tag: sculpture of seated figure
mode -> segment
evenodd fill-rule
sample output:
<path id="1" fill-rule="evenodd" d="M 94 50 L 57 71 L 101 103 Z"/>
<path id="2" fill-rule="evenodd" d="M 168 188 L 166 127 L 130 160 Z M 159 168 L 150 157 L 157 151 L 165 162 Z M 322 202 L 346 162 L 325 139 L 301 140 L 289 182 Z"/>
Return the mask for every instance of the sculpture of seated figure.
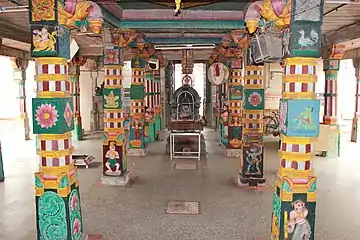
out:
<path id="1" fill-rule="evenodd" d="M 186 105 L 182 105 L 181 108 L 181 110 L 179 116 L 181 120 L 185 120 L 189 119 L 192 120 L 192 115 L 191 111 L 190 106 Z"/>

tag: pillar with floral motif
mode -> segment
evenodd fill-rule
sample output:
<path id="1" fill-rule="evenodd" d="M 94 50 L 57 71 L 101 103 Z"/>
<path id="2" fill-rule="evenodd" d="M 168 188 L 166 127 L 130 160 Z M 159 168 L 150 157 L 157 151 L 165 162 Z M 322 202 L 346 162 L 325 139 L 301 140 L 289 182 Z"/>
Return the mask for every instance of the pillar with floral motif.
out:
<path id="1" fill-rule="evenodd" d="M 245 67 L 244 86 L 244 105 L 242 118 L 243 128 L 243 135 L 242 154 L 240 158 L 239 183 L 244 184 L 248 184 L 251 186 L 255 186 L 265 183 L 264 172 L 264 153 L 263 130 L 263 120 L 265 96 L 264 89 L 264 81 L 263 77 L 264 71 L 264 66 L 249 65 Z"/>
<path id="2" fill-rule="evenodd" d="M 74 118 L 74 129 L 72 135 L 73 135 L 73 139 L 78 140 L 83 140 L 83 136 L 82 123 L 80 108 L 80 84 L 79 80 L 80 74 L 80 67 L 84 65 L 85 64 L 87 59 L 86 57 L 82 57 L 77 54 L 72 58 L 72 59 L 69 64 L 69 73 L 71 84 L 71 94 L 73 97 L 74 111 L 75 109 Z"/>
<path id="3" fill-rule="evenodd" d="M 127 147 L 124 129 L 124 117 L 123 113 L 124 109 L 123 103 L 124 105 L 123 76 L 122 72 L 123 66 L 123 52 L 121 47 L 115 46 L 108 46 L 104 48 L 104 84 L 103 93 L 104 124 L 103 143 L 103 173 L 102 182 L 111 185 L 125 185 L 128 181 L 127 160 L 126 156 L 127 152 Z"/>
<path id="4" fill-rule="evenodd" d="M 75 12 L 67 12 L 63 2 L 51 0 L 42 5 L 37 1 L 29 0 L 29 20 L 32 34 L 31 55 L 35 60 L 35 74 L 34 79 L 37 86 L 36 97 L 32 99 L 33 133 L 38 134 L 39 150 L 39 171 L 35 173 L 35 192 L 37 239 L 61 239 L 68 240 L 89 238 L 84 234 L 81 208 L 80 204 L 79 179 L 76 168 L 72 160 L 72 153 L 75 149 L 72 145 L 72 131 L 74 127 L 74 111 L 73 100 L 70 93 L 70 81 L 68 73 L 68 61 L 70 57 L 70 28 L 75 28 L 74 21 L 66 21 L 73 17 L 80 22 L 90 26 L 94 32 L 99 33 L 102 23 L 102 15 L 99 6 L 92 2 L 72 2 Z M 77 4 L 81 4 L 81 8 L 77 8 Z"/>
<path id="5" fill-rule="evenodd" d="M 316 99 L 315 84 L 317 80 L 316 69 L 318 59 L 321 55 L 320 41 L 324 2 L 323 0 L 311 1 L 294 0 L 290 3 L 291 11 L 291 23 L 288 31 L 283 31 L 285 39 L 289 39 L 288 43 L 283 45 L 286 55 L 284 62 L 284 72 L 282 78 L 283 91 L 279 109 L 279 119 L 280 140 L 278 153 L 279 157 L 279 165 L 274 186 L 271 232 L 271 238 L 280 240 L 295 239 L 315 240 L 315 225 L 316 203 L 317 179 L 314 175 L 313 162 L 314 152 L 314 140 L 319 134 L 319 118 L 320 102 Z M 304 8 L 312 10 L 303 12 Z"/>
<path id="6" fill-rule="evenodd" d="M 354 116 L 352 122 L 351 138 L 351 142 L 357 142 L 358 138 L 358 132 L 360 113 L 360 60 L 359 58 L 355 58 L 354 60 L 353 58 L 353 63 L 355 71 L 356 82 L 355 97 L 355 107 Z"/>
<path id="7" fill-rule="evenodd" d="M 24 134 L 25 140 L 30 140 L 30 131 L 29 120 L 27 112 L 26 95 L 26 89 L 25 85 L 26 79 L 26 70 L 28 66 L 28 60 L 27 60 L 16 58 L 17 59 L 13 59 L 14 76 L 14 80 L 18 83 L 19 90 L 18 99 L 19 97 L 20 113 L 20 117 L 23 122 L 24 126 Z"/>

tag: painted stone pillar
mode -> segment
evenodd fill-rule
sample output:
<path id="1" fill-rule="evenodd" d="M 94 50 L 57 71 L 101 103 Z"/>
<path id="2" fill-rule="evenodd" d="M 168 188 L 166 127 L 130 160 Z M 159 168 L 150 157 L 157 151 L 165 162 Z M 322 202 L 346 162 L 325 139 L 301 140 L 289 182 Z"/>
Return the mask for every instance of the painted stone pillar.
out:
<path id="1" fill-rule="evenodd" d="M 131 60 L 132 76 L 132 80 L 130 90 L 131 113 L 130 114 L 131 121 L 130 128 L 130 142 L 129 146 L 130 148 L 128 154 L 130 156 L 146 156 L 146 148 L 144 136 L 145 124 L 145 69 L 147 62 L 144 58 L 137 56 Z"/>
<path id="2" fill-rule="evenodd" d="M 228 99 L 228 105 L 229 116 L 226 123 L 226 119 L 222 117 L 224 128 L 228 130 L 224 132 L 228 135 L 227 136 L 228 142 L 226 146 L 226 157 L 240 157 L 241 153 L 242 140 L 243 124 L 242 120 L 243 106 L 243 89 L 242 66 L 242 58 L 237 58 L 232 60 L 229 80 L 225 84 L 229 86 L 229 89 L 225 91 L 229 92 Z M 222 111 L 222 116 L 226 112 Z"/>
<path id="3" fill-rule="evenodd" d="M 243 124 L 243 136 L 242 153 L 240 160 L 239 183 L 242 184 L 248 184 L 251 186 L 256 186 L 259 184 L 264 184 L 265 182 L 263 167 L 264 167 L 264 153 L 263 130 L 263 120 L 265 96 L 264 89 L 264 81 L 263 77 L 264 73 L 264 66 L 249 65 L 245 67 L 244 86 L 244 105 L 242 118 Z"/>
<path id="4" fill-rule="evenodd" d="M 14 74 L 14 79 L 18 84 L 19 88 L 19 92 L 18 96 L 20 108 L 20 116 L 23 122 L 24 126 L 24 134 L 25 140 L 30 140 L 30 131 L 29 120 L 27 112 L 26 95 L 26 89 L 25 85 L 26 77 L 26 70 L 28 66 L 28 60 L 26 60 L 17 58 L 13 60 Z"/>
<path id="5" fill-rule="evenodd" d="M 147 144 L 153 142 L 155 139 L 155 132 L 154 111 L 154 93 L 153 89 L 154 77 L 153 70 L 151 70 L 147 65 L 147 69 L 145 71 L 145 123 L 145 127 L 144 131 L 145 143 Z"/>
<path id="6" fill-rule="evenodd" d="M 337 89 L 338 85 L 337 83 L 338 73 L 340 66 L 340 62 L 345 52 L 345 45 L 334 45 L 329 47 L 328 48 L 327 57 L 324 61 L 325 81 L 325 93 L 324 91 L 325 103 L 323 120 L 323 124 L 330 125 L 338 125 L 337 112 L 337 94 L 338 96 Z"/>
<path id="7" fill-rule="evenodd" d="M 315 151 L 313 140 L 319 136 L 319 116 L 320 102 L 316 99 L 315 84 L 317 80 L 316 70 L 317 60 L 321 55 L 320 37 L 323 14 L 324 0 L 310 1 L 293 0 L 291 4 L 291 24 L 289 30 L 283 32 L 289 44 L 284 44 L 286 56 L 284 60 L 284 72 L 282 78 L 283 91 L 279 109 L 279 121 L 280 139 L 278 155 L 280 159 L 273 195 L 273 206 L 271 230 L 271 239 L 285 240 L 290 239 L 304 239 L 315 240 L 315 222 L 317 179 L 314 175 L 313 160 Z M 302 11 L 304 9 L 311 9 L 311 13 Z"/>
<path id="8" fill-rule="evenodd" d="M 80 85 L 79 81 L 80 71 L 80 67 L 84 65 L 86 62 L 87 58 L 85 57 L 80 57 L 77 55 L 75 55 L 69 64 L 69 73 L 71 84 L 71 94 L 73 97 L 74 111 L 75 109 L 74 116 L 74 129 L 72 133 L 73 139 L 78 141 L 83 140 L 82 119 L 81 120 L 80 107 Z"/>
<path id="9" fill-rule="evenodd" d="M 154 88 L 154 102 L 155 108 L 154 112 L 155 132 L 158 133 L 162 128 L 162 115 L 161 96 L 161 78 L 160 74 L 161 70 L 160 68 L 158 69 L 153 71 L 154 73 L 154 82 L 153 80 Z"/>
<path id="10" fill-rule="evenodd" d="M 0 182 L 4 181 L 5 177 L 4 174 L 3 161 L 2 154 L 1 141 L 0 143 Z"/>
<path id="11" fill-rule="evenodd" d="M 353 59 L 353 63 L 355 70 L 356 81 L 355 104 L 355 108 L 354 115 L 352 123 L 351 138 L 351 142 L 357 142 L 358 138 L 358 130 L 360 114 L 360 107 L 359 103 L 360 99 L 360 59 L 356 58 L 358 59 Z"/>
<path id="12" fill-rule="evenodd" d="M 123 53 L 121 48 L 116 46 L 108 46 L 104 48 L 104 87 L 102 92 L 103 98 L 104 120 L 103 147 L 103 173 L 102 182 L 106 184 L 115 185 L 124 185 L 128 182 L 127 160 L 126 156 L 127 148 L 126 140 L 124 132 L 124 118 L 123 114 L 124 108 L 124 94 L 122 82 L 123 82 L 123 77 L 122 73 L 123 65 L 122 57 Z"/>

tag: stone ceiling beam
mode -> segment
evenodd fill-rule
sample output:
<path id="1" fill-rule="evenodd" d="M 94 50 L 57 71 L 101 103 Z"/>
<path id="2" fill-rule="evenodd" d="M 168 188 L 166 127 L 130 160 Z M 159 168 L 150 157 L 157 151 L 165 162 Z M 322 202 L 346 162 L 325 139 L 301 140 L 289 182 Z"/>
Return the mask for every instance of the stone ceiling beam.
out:
<path id="1" fill-rule="evenodd" d="M 241 21 L 245 18 L 242 11 L 217 11 L 201 10 L 195 11 L 187 10 L 183 10 L 181 14 L 181 20 L 200 20 L 198 19 L 205 20 L 234 20 Z M 159 9 L 150 9 L 146 10 L 123 10 L 122 17 L 123 20 L 179 20 L 179 17 L 174 16 L 174 10 L 171 9 L 167 10 L 161 10 L 161 14 L 159 14 Z"/>
<path id="2" fill-rule="evenodd" d="M 360 20 L 352 25 L 347 27 L 343 27 L 340 29 L 331 33 L 325 35 L 326 43 L 328 45 L 333 45 L 342 43 L 354 40 L 360 38 L 360 30 L 359 32 L 360 24 Z"/>
<path id="3" fill-rule="evenodd" d="M 30 60 L 32 59 L 30 53 L 28 52 L 23 51 L 18 49 L 16 49 L 2 45 L 0 48 L 0 55 L 4 56 L 17 58 L 26 60 Z"/>
<path id="4" fill-rule="evenodd" d="M 346 51 L 342 58 L 343 59 L 351 59 L 360 58 L 360 48 L 355 48 L 357 49 L 354 49 Z M 360 39 L 359 40 L 360 42 Z"/>
<path id="5" fill-rule="evenodd" d="M 117 27 L 119 28 L 128 29 L 175 29 L 183 30 L 190 29 L 208 29 L 209 31 L 219 29 L 229 29 L 227 30 L 244 29 L 245 27 L 245 21 L 236 21 L 232 20 L 224 21 L 195 20 L 155 20 L 151 21 L 147 20 L 122 20 Z"/>
<path id="6" fill-rule="evenodd" d="M 0 37 L 2 38 L 6 38 L 14 40 L 21 42 L 27 43 L 31 43 L 31 35 L 28 31 L 24 31 L 24 29 L 16 25 L 7 23 L 3 21 L 0 21 L 0 29 L 1 29 L 0 33 Z"/>

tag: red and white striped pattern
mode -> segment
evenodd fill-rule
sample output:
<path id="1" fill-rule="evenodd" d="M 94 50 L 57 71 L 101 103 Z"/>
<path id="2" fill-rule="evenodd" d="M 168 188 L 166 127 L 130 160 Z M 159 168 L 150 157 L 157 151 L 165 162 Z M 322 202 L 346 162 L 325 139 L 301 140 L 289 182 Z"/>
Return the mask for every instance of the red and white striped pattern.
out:
<path id="1" fill-rule="evenodd" d="M 106 112 L 106 109 L 104 109 L 104 119 L 122 119 L 123 117 L 123 112 Z"/>
<path id="2" fill-rule="evenodd" d="M 145 114 L 145 105 L 144 107 L 145 101 L 140 101 L 132 100 L 131 103 L 131 113 L 134 114 Z"/>
<path id="3" fill-rule="evenodd" d="M 283 85 L 283 92 L 315 92 L 315 83 L 309 82 L 284 82 Z"/>
<path id="4" fill-rule="evenodd" d="M 151 81 L 148 79 L 146 79 L 145 84 L 145 94 L 146 92 L 145 101 L 145 105 L 148 107 L 152 107 L 152 101 L 151 97 L 152 99 L 151 95 L 147 94 L 152 92 L 151 86 L 152 87 Z"/>
<path id="5" fill-rule="evenodd" d="M 123 128 L 123 121 L 121 120 L 117 122 L 104 122 L 104 129 L 115 128 Z"/>
<path id="6" fill-rule="evenodd" d="M 242 70 L 240 69 L 232 69 L 230 73 L 230 76 L 233 77 L 241 77 Z"/>
<path id="7" fill-rule="evenodd" d="M 314 147 L 312 143 L 306 144 L 294 144 L 286 143 L 282 141 L 280 141 L 280 151 L 290 152 L 299 153 L 304 153 L 302 154 L 310 153 L 314 151 Z"/>
<path id="8" fill-rule="evenodd" d="M 121 77 L 122 75 L 122 69 L 120 68 L 111 68 L 108 66 L 105 68 L 104 75 L 111 76 L 117 76 Z"/>
<path id="9" fill-rule="evenodd" d="M 68 67 L 67 65 L 57 64 L 38 64 L 36 67 L 36 74 L 68 74 Z"/>
<path id="10" fill-rule="evenodd" d="M 286 75 L 301 74 L 305 74 L 316 75 L 316 66 L 302 65 L 285 65 L 284 70 L 284 74 Z"/>
<path id="11" fill-rule="evenodd" d="M 252 78 L 250 79 L 246 79 L 244 83 L 246 85 L 262 85 L 263 83 L 263 79 Z M 254 77 L 253 75 L 252 77 Z"/>
<path id="12" fill-rule="evenodd" d="M 69 156 L 65 156 L 56 158 L 46 157 L 41 157 L 40 155 L 40 165 L 46 167 L 44 166 L 48 167 L 65 166 L 69 165 L 71 162 L 71 155 L 67 155 Z"/>
<path id="13" fill-rule="evenodd" d="M 264 114 L 260 113 L 255 113 L 257 114 L 251 113 L 246 113 L 245 111 L 244 116 L 244 118 L 249 119 L 257 119 L 255 120 L 260 119 L 262 119 L 262 115 Z"/>
<path id="14" fill-rule="evenodd" d="M 121 78 L 117 79 L 106 79 L 106 75 L 104 78 L 105 78 L 105 87 L 107 86 L 116 85 L 120 85 L 121 87 L 122 83 L 122 79 Z"/>
<path id="15" fill-rule="evenodd" d="M 263 70 L 258 70 L 260 69 L 254 70 L 250 69 L 252 70 L 246 70 L 246 75 L 249 75 L 247 76 L 252 75 L 262 76 L 263 74 Z"/>
<path id="16" fill-rule="evenodd" d="M 312 161 L 295 161 L 291 160 L 281 159 L 280 163 L 283 168 L 291 168 L 295 170 L 309 170 L 313 168 L 313 165 Z"/>
<path id="17" fill-rule="evenodd" d="M 244 122 L 243 125 L 245 129 L 260 129 L 262 124 L 257 122 L 253 123 Z"/>
<path id="18" fill-rule="evenodd" d="M 229 108 L 239 108 L 240 109 L 242 105 L 242 102 L 241 101 L 237 101 L 231 100 L 233 101 L 229 101 Z"/>
<path id="19" fill-rule="evenodd" d="M 71 82 L 63 80 L 65 81 L 37 81 L 37 91 L 40 92 L 60 92 L 58 91 L 65 92 L 70 92 L 70 83 Z"/>
<path id="20" fill-rule="evenodd" d="M 65 150 L 70 149 L 72 145 L 71 138 L 67 138 L 69 139 L 55 140 L 40 140 L 40 150 L 43 151 L 52 151 Z"/>
<path id="21" fill-rule="evenodd" d="M 145 83 L 145 77 L 144 72 L 145 74 L 144 70 L 140 70 L 134 69 L 132 71 L 132 83 L 136 83 L 140 84 L 141 83 Z"/>

